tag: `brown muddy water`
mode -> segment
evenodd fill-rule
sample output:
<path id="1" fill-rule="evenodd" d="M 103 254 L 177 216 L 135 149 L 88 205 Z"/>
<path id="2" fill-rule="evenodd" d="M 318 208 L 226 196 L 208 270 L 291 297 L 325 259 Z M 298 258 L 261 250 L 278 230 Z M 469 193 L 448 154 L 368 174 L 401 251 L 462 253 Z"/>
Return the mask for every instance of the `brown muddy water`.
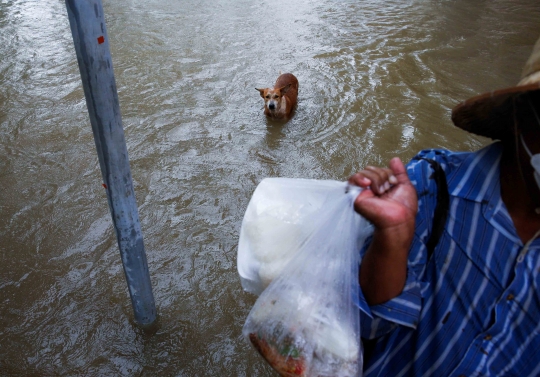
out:
<path id="1" fill-rule="evenodd" d="M 536 0 L 394 0 L 378 1 L 281 0 L 267 1 L 239 0 L 133 0 L 103 1 L 133 177 L 150 272 L 160 318 L 158 331 L 147 335 L 135 325 L 89 122 L 64 1 L 58 0 L 0 0 L 0 376 L 273 376 L 272 371 L 241 336 L 242 325 L 256 297 L 242 291 L 236 269 L 237 242 L 243 213 L 256 186 L 265 176 L 344 180 L 366 164 L 384 164 L 395 155 L 407 160 L 422 148 L 440 147 L 472 151 L 490 142 L 455 128 L 450 121 L 450 109 L 461 100 L 478 93 L 515 84 L 540 30 L 540 2 Z M 272 85 L 279 72 L 293 72 L 300 81 L 298 109 L 293 119 L 283 125 L 266 120 L 262 111 L 262 100 L 254 88 Z"/>

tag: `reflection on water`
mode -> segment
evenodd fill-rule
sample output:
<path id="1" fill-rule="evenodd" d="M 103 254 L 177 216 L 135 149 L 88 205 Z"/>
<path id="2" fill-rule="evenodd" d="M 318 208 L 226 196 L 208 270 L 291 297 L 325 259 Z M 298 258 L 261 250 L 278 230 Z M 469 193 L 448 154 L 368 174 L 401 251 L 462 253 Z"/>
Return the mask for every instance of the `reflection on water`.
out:
<path id="1" fill-rule="evenodd" d="M 103 189 L 64 4 L 53 0 L 1 1 L 0 6 L 0 248 L 0 375 L 90 375 L 269 376 L 273 374 L 241 337 L 241 327 L 255 299 L 241 290 L 236 270 L 236 248 L 241 219 L 254 188 L 264 177 L 273 176 L 344 180 L 365 164 L 384 164 L 395 154 L 407 160 L 422 148 L 441 147 L 462 150 L 476 149 L 489 141 L 453 128 L 449 118 L 450 110 L 457 102 L 480 92 L 512 85 L 519 80 L 520 70 L 539 32 L 540 4 L 537 0 L 514 2 L 500 0 L 464 1 L 299 1 L 295 2 L 205 1 L 124 0 L 104 3 L 133 177 L 156 302 L 160 315 L 159 330 L 152 336 L 133 326 L 131 306 Z M 293 72 L 300 82 L 298 109 L 293 119 L 283 124 L 264 118 L 261 98 L 253 88 L 272 84 L 280 72 Z"/>

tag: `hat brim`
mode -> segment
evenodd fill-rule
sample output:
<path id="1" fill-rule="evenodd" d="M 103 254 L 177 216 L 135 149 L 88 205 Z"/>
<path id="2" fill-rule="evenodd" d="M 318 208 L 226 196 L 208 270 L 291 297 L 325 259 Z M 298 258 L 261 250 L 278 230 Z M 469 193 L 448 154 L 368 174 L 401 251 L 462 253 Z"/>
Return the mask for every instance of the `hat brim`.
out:
<path id="1" fill-rule="evenodd" d="M 528 84 L 530 85 L 517 86 L 485 93 L 471 98 L 458 104 L 452 111 L 452 121 L 458 127 L 475 134 L 493 139 L 503 139 L 509 132 L 514 123 L 516 111 L 522 113 L 520 110 L 525 103 L 523 94 L 540 91 L 540 83 Z"/>

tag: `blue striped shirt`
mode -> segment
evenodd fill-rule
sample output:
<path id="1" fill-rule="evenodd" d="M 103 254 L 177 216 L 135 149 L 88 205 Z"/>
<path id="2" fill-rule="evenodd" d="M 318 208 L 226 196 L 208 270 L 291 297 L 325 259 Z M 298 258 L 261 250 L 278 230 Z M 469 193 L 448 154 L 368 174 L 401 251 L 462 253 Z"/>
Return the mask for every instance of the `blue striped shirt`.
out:
<path id="1" fill-rule="evenodd" d="M 458 153 L 440 150 L 423 150 L 418 156 L 437 160 L 446 172 L 450 197 L 450 211 L 445 229 L 431 259 L 427 260 L 425 244 L 431 231 L 433 213 L 436 202 L 436 184 L 430 177 L 433 171 L 426 161 L 413 159 L 407 167 L 409 177 L 417 189 L 419 201 L 415 235 L 409 254 L 407 280 L 401 295 L 381 305 L 369 306 L 360 295 L 362 338 L 378 338 L 373 355 L 364 365 L 364 376 L 540 376 L 540 239 L 533 241 L 526 254 L 521 253 L 524 248 L 500 195 L 499 164 L 502 149 L 500 143 L 496 142 L 474 153 Z"/>

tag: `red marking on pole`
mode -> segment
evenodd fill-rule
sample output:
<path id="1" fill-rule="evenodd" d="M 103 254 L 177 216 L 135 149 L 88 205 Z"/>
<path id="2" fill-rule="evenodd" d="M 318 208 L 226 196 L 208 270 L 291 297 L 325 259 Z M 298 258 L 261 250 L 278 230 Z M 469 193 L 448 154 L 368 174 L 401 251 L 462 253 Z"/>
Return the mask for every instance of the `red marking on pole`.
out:
<path id="1" fill-rule="evenodd" d="M 98 44 L 100 44 L 104 43 L 105 39 L 104 41 L 104 36 L 101 36 L 97 38 Z"/>
<path id="2" fill-rule="evenodd" d="M 107 185 L 104 183 L 101 185 L 106 189 L 107 189 Z"/>

